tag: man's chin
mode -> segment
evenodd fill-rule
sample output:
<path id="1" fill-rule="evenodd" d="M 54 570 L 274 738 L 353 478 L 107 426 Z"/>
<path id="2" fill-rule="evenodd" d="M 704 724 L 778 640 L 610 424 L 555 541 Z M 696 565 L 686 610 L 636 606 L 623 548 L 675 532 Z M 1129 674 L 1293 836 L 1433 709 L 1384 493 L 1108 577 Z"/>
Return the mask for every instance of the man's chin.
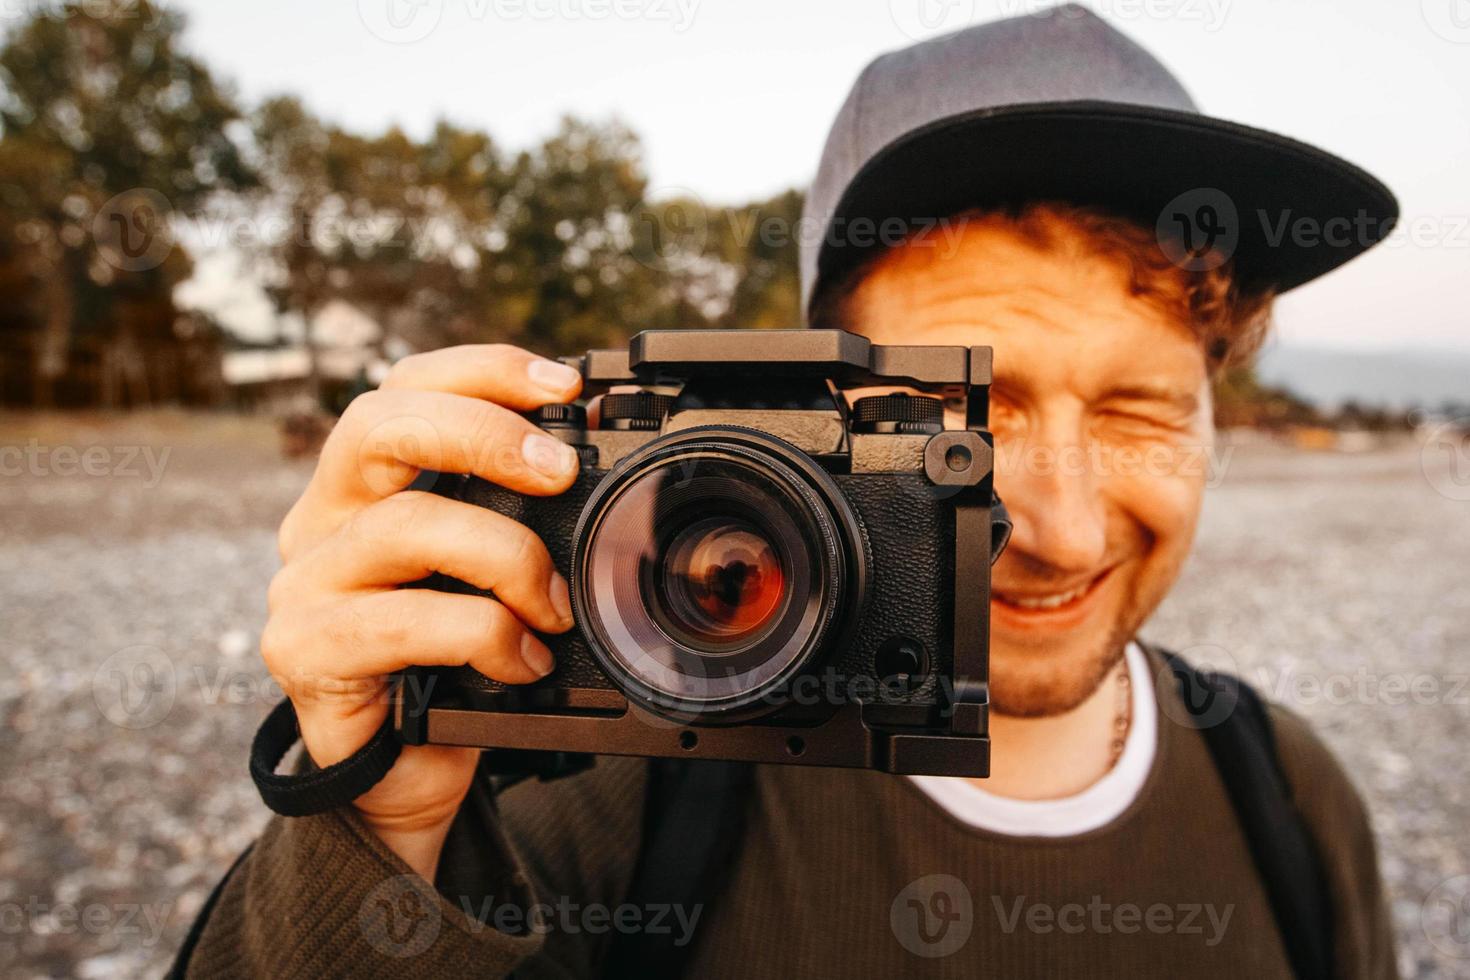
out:
<path id="1" fill-rule="evenodd" d="M 991 698 L 993 710 L 1004 715 L 1033 718 L 1061 715 L 1075 709 L 1091 696 L 1123 655 L 1127 637 L 1120 639 L 1110 638 L 1087 647 L 1041 652 L 1030 650 L 1010 650 L 993 647 L 991 657 Z"/>

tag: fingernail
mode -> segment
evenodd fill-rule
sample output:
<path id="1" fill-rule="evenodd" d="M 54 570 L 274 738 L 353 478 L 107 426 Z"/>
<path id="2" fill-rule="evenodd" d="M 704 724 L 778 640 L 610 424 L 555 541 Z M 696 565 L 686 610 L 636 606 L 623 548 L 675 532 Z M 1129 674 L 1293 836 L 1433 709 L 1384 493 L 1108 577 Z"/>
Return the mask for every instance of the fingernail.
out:
<path id="1" fill-rule="evenodd" d="M 521 642 L 521 656 L 525 664 L 538 678 L 543 677 L 550 673 L 553 667 L 553 659 L 549 650 L 529 632 L 525 632 Z"/>
<path id="2" fill-rule="evenodd" d="M 522 445 L 522 456 L 531 468 L 545 476 L 553 478 L 560 478 L 572 471 L 577 465 L 576 451 L 568 445 L 541 433 L 529 433 L 524 439 Z"/>
<path id="3" fill-rule="evenodd" d="M 553 570 L 548 590 L 548 599 L 562 621 L 569 621 L 572 617 L 568 582 L 558 573 Z"/>
<path id="4" fill-rule="evenodd" d="M 559 362 L 543 359 L 536 359 L 529 363 L 527 370 L 531 381 L 551 393 L 559 395 L 565 393 L 576 383 L 580 376 L 575 369 Z"/>

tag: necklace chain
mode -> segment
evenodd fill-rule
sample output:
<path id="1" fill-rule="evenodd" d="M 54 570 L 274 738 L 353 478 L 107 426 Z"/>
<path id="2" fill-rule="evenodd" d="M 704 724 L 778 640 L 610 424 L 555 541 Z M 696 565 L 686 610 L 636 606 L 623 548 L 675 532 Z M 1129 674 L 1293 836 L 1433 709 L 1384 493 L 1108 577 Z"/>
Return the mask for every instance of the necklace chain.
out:
<path id="1" fill-rule="evenodd" d="M 1110 745 L 1110 754 L 1107 768 L 1109 772 L 1118 762 L 1122 754 L 1131 722 L 1132 709 L 1131 686 L 1131 675 L 1125 658 L 1118 674 L 1118 697 Z"/>

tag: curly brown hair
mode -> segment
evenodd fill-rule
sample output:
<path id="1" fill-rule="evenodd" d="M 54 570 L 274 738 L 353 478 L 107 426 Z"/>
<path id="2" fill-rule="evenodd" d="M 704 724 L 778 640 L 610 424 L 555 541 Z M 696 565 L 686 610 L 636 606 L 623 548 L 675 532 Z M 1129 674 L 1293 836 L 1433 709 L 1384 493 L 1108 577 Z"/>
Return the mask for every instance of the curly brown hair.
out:
<path id="1" fill-rule="evenodd" d="M 1190 328 L 1202 345 L 1211 373 L 1252 360 L 1270 330 L 1274 291 L 1246 291 L 1240 287 L 1232 259 L 1206 253 L 1186 268 L 1170 258 L 1154 230 L 1126 218 L 1098 208 L 1055 202 L 1036 202 L 1019 208 L 969 211 L 954 217 L 951 222 L 1001 222 L 1040 249 L 1077 249 L 1115 261 L 1127 274 L 1130 294 L 1144 299 Z M 885 253 L 879 252 L 831 285 L 824 286 L 812 300 L 810 322 L 813 327 L 840 327 L 847 323 L 846 305 L 860 282 Z"/>

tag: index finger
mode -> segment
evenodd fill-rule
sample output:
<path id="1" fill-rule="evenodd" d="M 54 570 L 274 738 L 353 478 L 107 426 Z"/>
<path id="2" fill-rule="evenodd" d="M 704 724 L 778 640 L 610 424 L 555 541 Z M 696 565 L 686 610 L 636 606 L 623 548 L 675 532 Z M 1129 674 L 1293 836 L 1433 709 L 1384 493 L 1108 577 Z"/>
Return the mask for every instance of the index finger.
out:
<path id="1" fill-rule="evenodd" d="M 355 399 L 327 439 L 311 481 L 282 524 L 280 541 L 283 558 L 307 549 L 365 507 L 404 490 L 423 470 L 472 474 L 516 492 L 545 496 L 563 492 L 574 482 L 578 468 L 577 450 L 543 431 L 517 413 L 489 401 L 434 391 L 399 389 L 368 392 Z"/>
<path id="2" fill-rule="evenodd" d="M 528 411 L 547 404 L 571 401 L 581 390 L 582 376 L 572 367 L 507 344 L 483 344 L 451 347 L 412 355 L 397 362 L 381 386 L 386 389 L 403 388 L 451 393 L 490 401 L 520 411 Z"/>

